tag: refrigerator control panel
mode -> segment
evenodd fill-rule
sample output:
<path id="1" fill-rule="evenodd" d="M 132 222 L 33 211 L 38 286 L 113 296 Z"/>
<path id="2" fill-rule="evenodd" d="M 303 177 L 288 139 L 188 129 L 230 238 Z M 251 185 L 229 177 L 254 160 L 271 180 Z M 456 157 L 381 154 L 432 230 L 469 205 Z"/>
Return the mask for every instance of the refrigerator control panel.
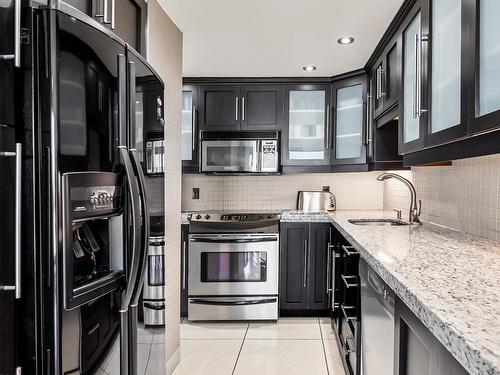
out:
<path id="1" fill-rule="evenodd" d="M 82 219 L 86 219 L 98 216 L 118 214 L 121 210 L 121 196 L 122 188 L 120 183 L 121 179 L 119 175 L 114 173 L 100 172 L 88 172 L 86 173 L 68 173 L 63 175 L 63 188 L 64 192 L 63 201 L 63 205 L 68 215 L 73 221 Z"/>

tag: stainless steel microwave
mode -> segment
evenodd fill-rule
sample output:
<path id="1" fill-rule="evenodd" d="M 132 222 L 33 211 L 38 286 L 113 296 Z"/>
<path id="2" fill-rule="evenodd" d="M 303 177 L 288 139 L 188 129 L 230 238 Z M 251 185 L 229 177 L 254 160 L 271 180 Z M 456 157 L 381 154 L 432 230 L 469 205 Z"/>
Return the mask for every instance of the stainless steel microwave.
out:
<path id="1" fill-rule="evenodd" d="M 279 143 L 277 133 L 272 133 L 277 136 L 273 138 L 257 138 L 252 139 L 246 138 L 204 139 L 202 136 L 201 155 L 201 172 L 212 173 L 277 173 L 279 170 Z"/>

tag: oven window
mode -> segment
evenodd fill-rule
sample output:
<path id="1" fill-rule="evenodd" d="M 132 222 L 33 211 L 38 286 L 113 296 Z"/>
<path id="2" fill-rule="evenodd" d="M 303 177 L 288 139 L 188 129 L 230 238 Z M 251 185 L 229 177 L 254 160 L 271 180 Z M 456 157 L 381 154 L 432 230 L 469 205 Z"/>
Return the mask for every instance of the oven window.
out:
<path id="1" fill-rule="evenodd" d="M 160 286 L 164 285 L 164 255 L 152 255 L 147 259 L 149 259 L 148 266 L 148 282 L 149 286 Z"/>
<path id="2" fill-rule="evenodd" d="M 267 279 L 266 267 L 267 268 L 267 252 L 203 252 L 201 255 L 201 282 L 265 282 Z"/>
<path id="3" fill-rule="evenodd" d="M 207 166 L 224 167 L 245 166 L 249 166 L 253 164 L 254 152 L 255 151 L 253 146 L 226 146 L 207 146 L 207 158 L 206 162 Z"/>

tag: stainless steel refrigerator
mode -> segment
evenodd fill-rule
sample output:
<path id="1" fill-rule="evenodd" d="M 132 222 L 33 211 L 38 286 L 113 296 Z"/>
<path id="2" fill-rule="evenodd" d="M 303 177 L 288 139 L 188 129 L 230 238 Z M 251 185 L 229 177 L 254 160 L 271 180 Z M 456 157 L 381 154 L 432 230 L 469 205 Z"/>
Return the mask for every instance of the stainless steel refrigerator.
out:
<path id="1" fill-rule="evenodd" d="M 164 136 L 163 107 L 163 82 L 144 58 L 101 24 L 61 1 L 44 2 L 14 0 L 4 2 L 0 8 L 0 20 L 5 27 L 0 36 L 0 190 L 0 314 L 0 341 L 3 347 L 0 356 L 0 374 L 90 374 L 96 371 L 117 340 L 120 344 L 121 374 L 135 374 L 137 370 L 137 324 L 149 235 L 149 215 L 163 213 L 163 171 L 155 168 L 155 173 L 148 173 L 146 143 L 161 141 Z M 159 157 L 163 160 L 164 149 L 158 149 Z"/>

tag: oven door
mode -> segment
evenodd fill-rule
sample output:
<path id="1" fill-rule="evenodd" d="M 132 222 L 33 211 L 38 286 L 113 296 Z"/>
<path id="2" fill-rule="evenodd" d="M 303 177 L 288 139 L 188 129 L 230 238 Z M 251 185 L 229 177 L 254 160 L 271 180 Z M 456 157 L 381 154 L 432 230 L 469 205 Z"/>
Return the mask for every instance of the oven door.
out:
<path id="1" fill-rule="evenodd" d="M 225 140 L 211 141 L 202 141 L 202 163 L 201 168 L 202 172 L 258 172 L 259 149 L 257 140 Z"/>
<path id="2" fill-rule="evenodd" d="M 278 234 L 272 234 L 266 235 L 262 234 L 190 234 L 189 271 L 189 296 L 278 295 Z"/>

